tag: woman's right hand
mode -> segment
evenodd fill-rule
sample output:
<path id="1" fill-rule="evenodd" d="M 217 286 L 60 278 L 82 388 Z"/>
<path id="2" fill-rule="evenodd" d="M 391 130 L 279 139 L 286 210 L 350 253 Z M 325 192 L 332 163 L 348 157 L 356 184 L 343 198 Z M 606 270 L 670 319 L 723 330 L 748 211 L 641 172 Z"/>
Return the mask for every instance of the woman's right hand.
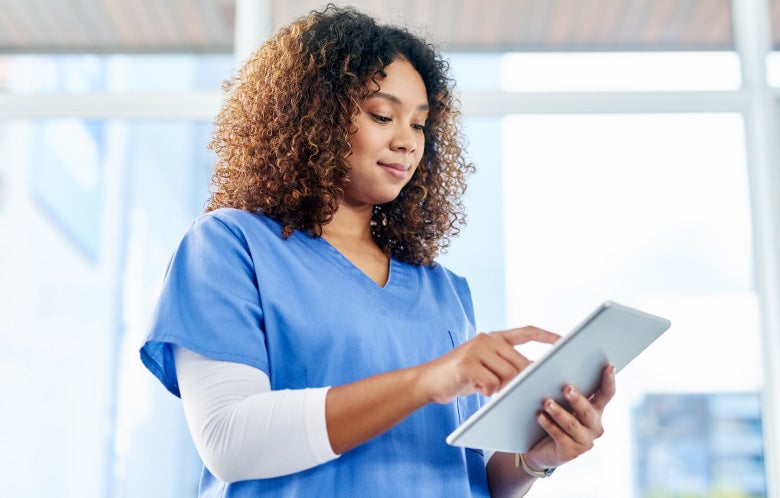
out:
<path id="1" fill-rule="evenodd" d="M 420 387 L 424 390 L 426 398 L 432 402 L 447 403 L 460 396 L 478 393 L 489 396 L 498 391 L 532 362 L 516 350 L 514 346 L 534 341 L 549 344 L 556 342 L 561 337 L 551 332 L 531 326 L 529 326 L 491 333 L 481 333 L 441 357 L 420 365 Z"/>
<path id="2" fill-rule="evenodd" d="M 430 402 L 447 403 L 459 396 L 477 392 L 491 396 L 528 365 L 530 361 L 517 351 L 513 346 L 533 341 L 551 344 L 559 339 L 558 335 L 533 327 L 525 327 L 504 331 L 478 335 L 444 355 L 427 363 L 403 369 L 390 371 L 329 389 L 326 400 L 326 416 L 329 439 L 334 453 L 340 454 L 363 443 L 396 425 L 413 412 Z"/>

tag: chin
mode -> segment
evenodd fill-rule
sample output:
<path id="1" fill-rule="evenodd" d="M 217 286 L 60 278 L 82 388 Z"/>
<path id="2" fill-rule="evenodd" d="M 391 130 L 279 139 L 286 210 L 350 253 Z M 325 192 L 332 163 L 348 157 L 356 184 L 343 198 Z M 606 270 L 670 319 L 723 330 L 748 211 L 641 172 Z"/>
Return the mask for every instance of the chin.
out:
<path id="1" fill-rule="evenodd" d="M 351 197 L 347 191 L 345 196 L 345 200 L 357 205 L 359 204 L 375 206 L 389 203 L 397 199 L 400 194 L 402 189 L 398 188 L 387 188 L 383 189 L 373 189 L 370 191 L 364 191 Z"/>
<path id="2" fill-rule="evenodd" d="M 400 191 L 399 191 L 386 196 L 382 196 L 378 198 L 376 202 L 372 203 L 375 205 L 379 205 L 389 203 L 397 199 L 400 194 Z"/>

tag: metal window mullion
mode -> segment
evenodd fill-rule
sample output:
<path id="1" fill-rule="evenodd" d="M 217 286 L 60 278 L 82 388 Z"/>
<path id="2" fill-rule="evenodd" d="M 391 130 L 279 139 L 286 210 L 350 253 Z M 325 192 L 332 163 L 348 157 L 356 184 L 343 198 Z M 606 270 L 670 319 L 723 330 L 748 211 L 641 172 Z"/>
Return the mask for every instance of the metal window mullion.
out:
<path id="1" fill-rule="evenodd" d="M 45 94 L 0 94 L 0 120 L 54 119 L 59 118 L 111 119 L 182 119 L 211 121 L 218 111 L 222 96 L 218 91 L 193 92 L 182 93 L 135 93 Z"/>
<path id="2" fill-rule="evenodd" d="M 461 98 L 464 116 L 504 116 L 514 114 L 544 114 L 561 113 L 572 114 L 595 113 L 692 113 L 733 112 L 748 113 L 752 101 L 749 93 L 744 90 L 733 91 L 683 92 L 575 92 L 553 93 L 475 92 L 464 92 Z M 0 119 L 43 119 L 66 118 L 116 119 L 183 119 L 211 121 L 218 111 L 223 96 L 220 91 L 195 91 L 183 93 L 72 94 L 0 94 Z"/>
<path id="3" fill-rule="evenodd" d="M 257 48 L 267 37 L 272 32 L 272 0 L 236 0 L 234 43 L 234 60 L 239 67 Z"/>
<path id="4" fill-rule="evenodd" d="M 780 255 L 780 174 L 778 166 L 780 155 L 777 144 L 778 114 L 777 93 L 770 86 L 767 79 L 766 58 L 772 50 L 769 1 L 765 0 L 731 0 L 735 41 L 741 64 L 743 87 L 749 96 L 748 111 L 745 115 L 745 127 L 753 233 L 755 279 L 760 308 L 764 380 L 762 395 L 762 425 L 764 441 L 764 463 L 768 498 L 780 498 L 780 475 L 776 472 L 780 467 Z M 739 340 L 739 331 L 734 331 L 735 339 Z"/>
<path id="5" fill-rule="evenodd" d="M 643 114 L 654 113 L 693 113 L 744 112 L 749 108 L 749 96 L 743 89 L 729 91 L 656 91 L 634 92 L 520 92 L 480 91 L 464 92 L 461 98 L 463 115 L 471 117 L 476 116 L 503 116 L 515 114 L 598 114 L 631 113 Z"/>

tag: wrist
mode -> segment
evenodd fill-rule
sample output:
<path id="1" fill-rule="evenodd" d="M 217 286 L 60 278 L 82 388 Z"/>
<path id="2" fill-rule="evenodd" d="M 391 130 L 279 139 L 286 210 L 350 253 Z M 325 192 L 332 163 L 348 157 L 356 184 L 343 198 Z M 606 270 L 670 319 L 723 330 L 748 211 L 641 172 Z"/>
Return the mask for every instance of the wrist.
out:
<path id="1" fill-rule="evenodd" d="M 447 396 L 442 394 L 441 380 L 442 376 L 439 359 L 434 360 L 417 365 L 409 369 L 411 372 L 415 399 L 421 400 L 421 406 L 430 403 L 447 403 L 451 401 Z"/>
<path id="2" fill-rule="evenodd" d="M 542 470 L 550 466 L 543 458 L 540 461 L 540 456 L 543 457 L 544 452 L 535 447 L 523 452 L 525 462 L 530 468 L 534 469 L 538 469 Z"/>
<path id="3" fill-rule="evenodd" d="M 528 453 L 518 453 L 515 457 L 515 467 L 522 469 L 528 475 L 535 478 L 545 478 L 550 476 L 554 471 L 556 467 L 546 467 L 530 460 Z"/>
<path id="4" fill-rule="evenodd" d="M 414 404 L 419 408 L 430 403 L 436 400 L 431 394 L 429 386 L 427 384 L 427 379 L 429 376 L 427 371 L 428 367 L 427 364 L 422 364 L 406 369 L 409 391 Z"/>

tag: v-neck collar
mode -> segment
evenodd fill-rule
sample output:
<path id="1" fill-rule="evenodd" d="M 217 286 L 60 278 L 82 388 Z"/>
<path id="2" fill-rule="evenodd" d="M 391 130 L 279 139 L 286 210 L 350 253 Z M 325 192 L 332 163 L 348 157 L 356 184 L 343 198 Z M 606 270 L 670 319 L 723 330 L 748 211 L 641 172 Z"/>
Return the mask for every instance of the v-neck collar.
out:
<path id="1" fill-rule="evenodd" d="M 356 281 L 360 283 L 362 287 L 370 289 L 383 294 L 400 292 L 399 297 L 414 296 L 417 291 L 418 282 L 412 269 L 409 265 L 400 262 L 394 258 L 389 257 L 388 278 L 384 286 L 381 286 L 351 261 L 333 245 L 323 237 L 312 237 L 302 232 L 297 232 L 301 236 L 313 240 L 311 241 L 322 249 L 318 253 L 333 263 Z"/>
<path id="2" fill-rule="evenodd" d="M 321 236 L 316 238 L 331 258 L 334 261 L 342 268 L 351 274 L 357 275 L 360 280 L 366 281 L 380 289 L 385 289 L 389 287 L 394 279 L 394 269 L 393 258 L 389 258 L 388 267 L 388 275 L 387 280 L 383 286 L 379 284 L 366 273 L 356 265 L 348 258 L 343 253 L 324 237 Z"/>

